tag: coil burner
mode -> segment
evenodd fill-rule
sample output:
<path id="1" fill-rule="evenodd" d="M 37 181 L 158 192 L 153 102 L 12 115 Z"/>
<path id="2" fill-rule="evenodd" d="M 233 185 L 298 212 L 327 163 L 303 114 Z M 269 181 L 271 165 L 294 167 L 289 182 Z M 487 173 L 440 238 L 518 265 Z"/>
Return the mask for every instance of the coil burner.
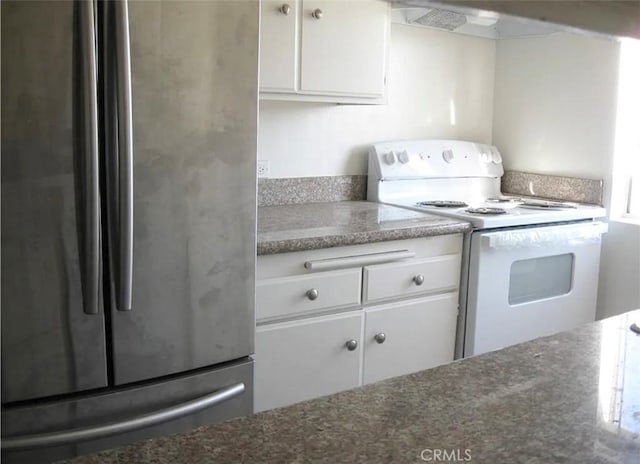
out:
<path id="1" fill-rule="evenodd" d="M 553 210 L 572 209 L 576 209 L 578 205 L 568 202 L 547 201 L 541 200 L 528 200 L 523 202 L 520 206 L 524 208 L 544 210 Z"/>
<path id="2" fill-rule="evenodd" d="M 500 208 L 478 207 L 480 208 L 470 208 L 465 210 L 465 212 L 472 214 L 487 215 L 496 215 L 505 214 L 508 212 L 504 209 Z"/>
<path id="3" fill-rule="evenodd" d="M 520 198 L 514 197 L 498 196 L 500 197 L 490 197 L 485 199 L 486 202 L 491 203 L 502 203 L 519 204 L 523 202 L 524 201 Z"/>
<path id="4" fill-rule="evenodd" d="M 457 208 L 466 207 L 469 205 L 466 203 L 461 201 L 439 200 L 433 200 L 431 201 L 424 201 L 416 203 L 422 206 L 430 206 L 442 208 Z"/>

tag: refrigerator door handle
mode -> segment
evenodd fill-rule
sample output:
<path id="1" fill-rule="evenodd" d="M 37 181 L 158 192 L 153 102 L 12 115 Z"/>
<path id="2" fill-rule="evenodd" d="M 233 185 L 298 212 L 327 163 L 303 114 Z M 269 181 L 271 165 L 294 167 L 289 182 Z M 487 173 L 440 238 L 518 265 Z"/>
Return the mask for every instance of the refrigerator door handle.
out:
<path id="1" fill-rule="evenodd" d="M 79 170 L 77 181 L 78 206 L 82 213 L 82 218 L 78 220 L 79 242 L 81 253 L 81 272 L 83 299 L 83 310 L 85 314 L 94 315 L 99 313 L 100 257 L 100 210 L 99 187 L 97 85 L 95 19 L 93 2 L 78 2 L 76 11 L 79 29 L 79 39 L 76 43 L 77 47 L 77 69 L 81 92 L 78 99 L 77 118 L 74 122 L 81 129 L 78 133 L 78 149 L 76 165 Z"/>
<path id="2" fill-rule="evenodd" d="M 118 434 L 125 433 L 152 426 L 189 415 L 230 400 L 245 392 L 245 384 L 241 382 L 188 402 L 152 413 L 139 416 L 119 422 L 112 422 L 99 426 L 76 429 L 58 432 L 9 437 L 3 437 L 1 441 L 2 449 L 6 451 L 20 450 L 79 443 L 84 441 L 103 438 Z"/>
<path id="3" fill-rule="evenodd" d="M 117 285 L 118 291 L 116 308 L 120 311 L 129 311 L 132 307 L 133 249 L 133 133 L 131 77 L 130 40 L 129 30 L 128 5 L 127 0 L 114 1 L 115 17 L 116 84 L 117 92 L 117 108 L 118 120 L 117 124 L 118 140 L 118 197 L 119 201 L 118 236 L 119 249 L 115 252 L 119 255 L 118 281 Z"/>

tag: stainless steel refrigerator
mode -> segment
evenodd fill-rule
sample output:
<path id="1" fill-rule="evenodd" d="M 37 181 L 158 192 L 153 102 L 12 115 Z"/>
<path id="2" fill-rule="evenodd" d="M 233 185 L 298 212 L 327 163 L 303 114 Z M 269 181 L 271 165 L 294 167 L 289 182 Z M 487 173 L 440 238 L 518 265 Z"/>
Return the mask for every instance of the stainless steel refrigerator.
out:
<path id="1" fill-rule="evenodd" d="M 259 6 L 258 0 L 159 1 L 1 1 L 2 258 L 2 462 L 49 461 L 162 433 L 168 433 L 252 412 L 255 256 L 257 96 Z"/>

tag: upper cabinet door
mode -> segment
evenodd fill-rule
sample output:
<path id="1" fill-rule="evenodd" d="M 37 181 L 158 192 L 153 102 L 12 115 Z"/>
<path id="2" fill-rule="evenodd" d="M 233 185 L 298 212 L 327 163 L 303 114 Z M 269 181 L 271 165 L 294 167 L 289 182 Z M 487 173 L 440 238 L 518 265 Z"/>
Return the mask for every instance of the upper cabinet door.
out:
<path id="1" fill-rule="evenodd" d="M 263 0 L 261 8 L 260 53 L 260 86 L 262 91 L 273 92 L 295 92 L 296 88 L 298 53 L 297 35 L 298 21 L 297 22 L 299 4 L 297 0 Z"/>
<path id="2" fill-rule="evenodd" d="M 301 41 L 301 75 L 300 90 L 305 93 L 330 94 L 338 94 L 368 97 L 379 97 L 384 95 L 386 67 L 386 55 L 388 31 L 388 3 L 374 0 L 346 1 L 324 0 L 302 0 Z"/>

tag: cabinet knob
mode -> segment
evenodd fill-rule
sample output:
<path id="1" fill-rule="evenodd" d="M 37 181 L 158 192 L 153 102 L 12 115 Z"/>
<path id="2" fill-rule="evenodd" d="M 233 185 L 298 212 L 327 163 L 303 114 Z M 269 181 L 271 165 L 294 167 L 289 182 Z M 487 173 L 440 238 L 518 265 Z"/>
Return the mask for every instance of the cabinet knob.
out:
<path id="1" fill-rule="evenodd" d="M 317 289 L 314 288 L 309 290 L 306 293 L 307 298 L 312 301 L 317 299 L 319 295 L 319 293 Z"/>
<path id="2" fill-rule="evenodd" d="M 349 340 L 348 340 L 345 345 L 346 347 L 349 351 L 353 351 L 357 349 L 358 344 L 357 340 L 353 339 Z"/>
<path id="3" fill-rule="evenodd" d="M 316 9 L 312 12 L 312 16 L 316 19 L 322 19 L 323 15 L 323 11 L 320 9 Z"/>
<path id="4" fill-rule="evenodd" d="M 381 332 L 379 333 L 378 333 L 374 336 L 374 340 L 379 344 L 381 344 L 385 342 L 386 338 L 386 334 Z"/>
<path id="5" fill-rule="evenodd" d="M 291 11 L 291 8 L 289 4 L 283 4 L 279 9 L 280 12 L 285 15 L 289 15 Z"/>
<path id="6" fill-rule="evenodd" d="M 420 274 L 417 275 L 413 277 L 413 282 L 416 284 L 414 285 L 421 286 L 424 282 L 424 276 Z"/>

